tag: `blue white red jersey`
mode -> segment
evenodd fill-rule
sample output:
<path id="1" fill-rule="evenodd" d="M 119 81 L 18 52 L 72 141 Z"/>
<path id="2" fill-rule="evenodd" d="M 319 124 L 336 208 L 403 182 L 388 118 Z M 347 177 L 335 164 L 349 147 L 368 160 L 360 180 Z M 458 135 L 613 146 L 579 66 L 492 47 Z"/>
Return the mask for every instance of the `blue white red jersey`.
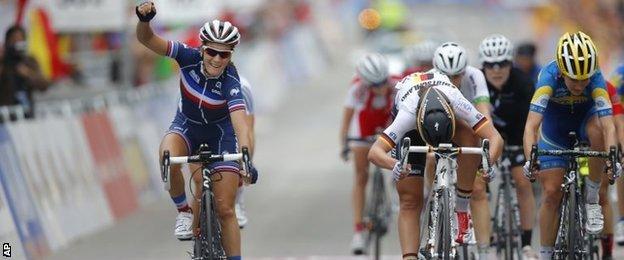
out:
<path id="1" fill-rule="evenodd" d="M 185 115 L 188 119 L 196 123 L 205 124 L 214 123 L 222 120 L 228 118 L 230 113 L 239 110 L 245 110 L 246 108 L 242 93 L 240 80 L 235 67 L 231 64 L 226 67 L 221 75 L 215 78 L 207 77 L 204 71 L 201 53 L 197 48 L 193 48 L 176 41 L 168 41 L 167 56 L 176 60 L 180 68 L 180 90 L 181 96 L 178 107 L 178 111 Z"/>

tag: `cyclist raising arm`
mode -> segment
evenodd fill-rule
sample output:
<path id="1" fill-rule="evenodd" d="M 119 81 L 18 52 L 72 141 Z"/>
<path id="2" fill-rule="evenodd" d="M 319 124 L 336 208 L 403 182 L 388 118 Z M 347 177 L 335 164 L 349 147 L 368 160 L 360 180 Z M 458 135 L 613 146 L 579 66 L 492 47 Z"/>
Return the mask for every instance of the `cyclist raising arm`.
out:
<path id="1" fill-rule="evenodd" d="M 451 138 L 455 133 L 446 126 L 453 125 L 450 129 L 456 129 L 459 134 L 473 134 L 473 130 L 481 138 L 489 139 L 491 144 L 490 157 L 494 162 L 502 154 L 503 140 L 489 120 L 480 113 L 475 108 L 450 81 L 448 77 L 436 71 L 426 73 L 415 73 L 403 79 L 397 86 L 400 90 L 397 96 L 397 102 L 398 112 L 393 122 L 373 144 L 368 155 L 368 159 L 375 164 L 383 168 L 392 169 L 400 199 L 399 230 L 403 259 L 416 259 L 419 245 L 419 225 L 423 199 L 423 182 L 422 178 L 406 178 L 413 176 L 406 172 L 402 172 L 396 159 L 390 156 L 388 152 L 401 142 L 406 133 L 414 129 L 420 129 L 420 136 L 428 139 Z M 462 167 L 464 154 L 459 156 L 459 170 L 457 187 L 456 208 L 458 216 L 467 214 L 469 201 L 460 194 L 462 190 L 467 191 L 472 189 L 477 167 Z M 442 102 L 447 109 L 440 109 L 422 113 L 417 117 L 416 112 L 421 99 L 425 102 L 435 99 L 435 102 Z M 424 169 L 425 156 L 421 155 L 416 161 L 421 177 Z M 433 94 L 424 97 L 420 96 L 420 89 L 433 88 L 436 91 L 426 91 Z M 421 124 L 429 119 L 440 120 L 437 128 L 434 124 Z M 425 140 L 419 138 L 412 140 L 413 145 L 424 145 Z M 459 230 L 458 236 L 466 235 L 467 230 Z M 458 221 L 468 222 L 467 217 Z M 458 142 L 462 146 L 461 140 L 453 139 Z M 462 120 L 455 120 L 455 115 Z M 445 113 L 441 118 L 439 112 Z"/>
<path id="2" fill-rule="evenodd" d="M 531 146 L 537 142 L 539 149 L 569 149 L 568 131 L 576 131 L 583 140 L 588 138 L 592 150 L 608 150 L 609 146 L 616 145 L 615 130 L 612 117 L 612 110 L 604 80 L 598 66 L 596 49 L 590 37 L 580 31 L 573 34 L 565 33 L 560 39 L 557 47 L 556 60 L 551 62 L 541 70 L 531 104 L 524 132 L 524 151 L 526 158 L 530 158 Z M 561 185 L 567 161 L 564 157 L 548 156 L 539 156 L 540 172 L 539 177 L 543 190 L 543 197 L 539 212 L 540 236 L 541 244 L 540 259 L 551 259 L 557 230 L 557 212 L 562 196 Z M 599 189 L 602 171 L 603 161 L 593 158 L 589 160 L 590 174 L 586 179 L 585 194 L 587 217 L 586 231 L 596 234 L 603 230 L 603 217 L 599 204 Z M 595 135 L 586 136 L 585 132 L 593 129 L 601 129 L 605 141 L 597 139 Z M 531 176 L 534 169 L 528 169 L 530 163 L 528 160 L 525 164 L 525 174 Z M 541 130 L 538 143 L 538 128 L 541 124 Z M 614 170 L 619 171 L 619 162 Z"/>
<path id="3" fill-rule="evenodd" d="M 201 144 L 206 143 L 214 154 L 237 153 L 237 146 L 246 147 L 253 151 L 249 128 L 246 122 L 245 107 L 241 92 L 239 77 L 235 68 L 231 62 L 231 56 L 240 39 L 240 35 L 237 28 L 229 23 L 216 20 L 208 22 L 200 29 L 199 37 L 203 45 L 199 48 L 192 48 L 175 41 L 167 41 L 154 34 L 148 22 L 156 15 L 156 8 L 152 2 L 144 2 L 135 8 L 139 21 L 136 30 L 138 40 L 148 48 L 158 54 L 167 56 L 176 60 L 180 68 L 180 88 L 181 96 L 176 115 L 168 131 L 161 142 L 160 151 L 169 150 L 172 156 L 184 156 L 195 152 Z M 229 259 L 240 259 L 240 234 L 234 211 L 234 201 L 240 178 L 240 165 L 236 162 L 222 162 L 209 165 L 209 169 L 218 180 L 213 183 L 217 205 L 216 209 L 222 229 L 222 242 Z M 179 239 L 190 239 L 193 234 L 192 226 L 197 226 L 198 220 L 193 220 L 192 212 L 200 212 L 196 210 L 190 210 L 186 200 L 183 177 L 179 167 L 171 167 L 171 185 L 170 194 L 179 211 L 174 232 Z M 200 190 L 201 174 L 194 174 L 196 190 Z M 198 204 L 194 198 L 192 207 L 197 210 Z M 199 167 L 193 166 L 192 172 Z"/>

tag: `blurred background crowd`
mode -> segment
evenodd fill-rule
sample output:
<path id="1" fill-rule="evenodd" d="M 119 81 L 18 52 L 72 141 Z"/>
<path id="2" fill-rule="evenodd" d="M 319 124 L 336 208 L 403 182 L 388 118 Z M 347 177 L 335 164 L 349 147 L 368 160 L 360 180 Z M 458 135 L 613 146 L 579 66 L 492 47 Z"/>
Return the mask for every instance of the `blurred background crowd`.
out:
<path id="1" fill-rule="evenodd" d="M 162 193 L 155 156 L 160 137 L 172 119 L 178 94 L 176 63 L 168 58 L 158 56 L 140 45 L 135 36 L 136 18 L 133 7 L 142 1 L 128 0 L 0 0 L 0 126 L 0 164 L 0 239 L 23 245 L 25 255 L 35 258 L 51 254 L 80 237 L 106 227 L 128 215 Z M 233 57 L 238 69 L 253 85 L 260 132 L 283 107 L 287 94 L 308 86 L 339 66 L 351 66 L 364 51 L 379 51 L 389 56 L 394 73 L 413 65 L 408 50 L 415 44 L 428 40 L 438 41 L 458 40 L 469 49 L 471 63 L 476 63 L 476 46 L 487 33 L 503 33 L 515 43 L 519 67 L 526 63 L 526 70 L 535 72 L 535 66 L 553 59 L 556 42 L 563 32 L 582 30 L 593 38 L 599 50 L 601 68 L 608 76 L 624 58 L 624 0 L 226 0 L 155 0 L 158 14 L 151 24 L 163 38 L 180 41 L 192 46 L 199 46 L 197 31 L 203 23 L 214 18 L 229 20 L 241 30 L 242 40 Z M 73 216 L 64 209 L 71 195 L 90 194 L 91 204 L 72 204 L 72 208 L 98 215 L 98 220 L 78 229 L 68 226 L 72 220 L 84 217 L 79 214 Z M 66 154 L 56 155 L 47 148 L 66 145 Z M 338 93 L 344 93 L 349 84 L 345 82 L 323 82 L 345 88 Z M 87 163 L 75 166 L 74 155 L 82 155 Z M 484 21 L 505 31 L 481 27 Z M 77 183 L 83 183 L 90 191 L 75 190 Z M 53 164 L 52 174 L 38 172 Z M 126 191 L 123 200 L 115 196 L 121 188 Z M 63 118 L 63 125 L 56 125 L 59 118 Z M 78 125 L 84 132 L 73 132 Z M 121 164 L 123 169 L 109 164 Z"/>

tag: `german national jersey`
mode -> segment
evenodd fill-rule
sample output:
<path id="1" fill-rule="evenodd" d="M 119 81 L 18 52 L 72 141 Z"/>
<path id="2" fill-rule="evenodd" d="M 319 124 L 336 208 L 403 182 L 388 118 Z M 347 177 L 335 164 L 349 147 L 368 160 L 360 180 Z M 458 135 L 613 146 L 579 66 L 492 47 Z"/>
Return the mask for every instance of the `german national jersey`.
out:
<path id="1" fill-rule="evenodd" d="M 209 77 L 204 73 L 202 58 L 199 50 L 175 41 L 168 41 L 167 56 L 176 60 L 180 68 L 180 90 L 181 96 L 178 107 L 178 110 L 185 115 L 188 120 L 196 123 L 205 124 L 217 122 L 229 117 L 229 113 L 238 110 L 242 110 L 246 109 L 242 93 L 240 80 L 236 69 L 232 64 L 228 65 L 220 76 L 215 78 Z"/>

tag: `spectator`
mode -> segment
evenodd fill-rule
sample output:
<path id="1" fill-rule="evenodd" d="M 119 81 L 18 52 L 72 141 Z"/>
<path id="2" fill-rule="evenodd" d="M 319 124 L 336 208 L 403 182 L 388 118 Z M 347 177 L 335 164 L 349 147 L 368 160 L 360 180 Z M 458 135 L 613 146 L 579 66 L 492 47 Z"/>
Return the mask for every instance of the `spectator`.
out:
<path id="1" fill-rule="evenodd" d="M 32 96 L 33 90 L 45 91 L 50 84 L 45 78 L 40 69 L 38 64 L 34 58 L 26 53 L 26 31 L 19 25 L 10 26 L 5 35 L 4 52 L 2 61 L 0 63 L 0 106 L 22 105 L 24 109 L 26 118 L 32 118 L 34 114 L 34 106 Z"/>
<path id="2" fill-rule="evenodd" d="M 517 68 L 518 68 L 526 74 L 530 76 L 534 83 L 536 82 L 541 66 L 538 65 L 535 59 L 536 51 L 536 47 L 533 43 L 527 42 L 519 45 L 516 50 L 515 60 L 515 64 Z"/>

